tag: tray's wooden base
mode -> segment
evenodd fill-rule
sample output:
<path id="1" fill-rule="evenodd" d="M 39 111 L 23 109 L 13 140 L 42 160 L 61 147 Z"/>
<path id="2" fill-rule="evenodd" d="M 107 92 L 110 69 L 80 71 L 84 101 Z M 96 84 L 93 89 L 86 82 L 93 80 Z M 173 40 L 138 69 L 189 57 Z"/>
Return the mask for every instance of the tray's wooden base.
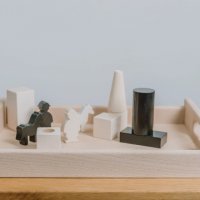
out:
<path id="1" fill-rule="evenodd" d="M 82 179 L 78 178 L 76 179 L 48 178 L 44 179 L 38 178 L 0 178 L 0 199 L 8 200 L 12 199 L 19 200 L 25 199 L 34 200 L 40 199 L 41 200 L 58 200 L 56 199 L 69 200 L 73 199 L 80 200 L 86 199 L 97 200 L 105 199 L 114 200 L 131 200 L 135 199 L 140 200 L 169 200 L 182 200 L 186 199 L 195 200 L 200 199 L 200 179 Z"/>

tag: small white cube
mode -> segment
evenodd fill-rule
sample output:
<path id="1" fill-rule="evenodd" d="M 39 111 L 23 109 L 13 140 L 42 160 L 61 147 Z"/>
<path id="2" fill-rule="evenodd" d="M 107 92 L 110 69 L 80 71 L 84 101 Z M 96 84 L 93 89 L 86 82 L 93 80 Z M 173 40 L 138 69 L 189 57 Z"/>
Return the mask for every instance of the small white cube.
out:
<path id="1" fill-rule="evenodd" d="M 39 127 L 37 130 L 37 149 L 60 150 L 61 148 L 61 140 L 60 127 L 52 127 L 46 128 L 48 127 Z"/>
<path id="2" fill-rule="evenodd" d="M 16 130 L 16 127 L 21 124 L 25 124 L 28 123 L 31 116 L 35 109 L 34 90 L 33 90 L 23 87 L 19 88 L 16 88 L 7 90 L 7 103 L 8 123 L 8 127 L 13 130 Z"/>
<path id="3" fill-rule="evenodd" d="M 111 140 L 117 137 L 119 134 L 121 126 L 121 119 L 120 115 L 113 114 L 109 113 L 102 113 L 94 117 L 93 122 L 93 136 L 99 138 Z"/>
<path id="4" fill-rule="evenodd" d="M 121 126 L 120 131 L 124 130 L 127 126 L 128 117 L 128 113 L 126 110 L 125 112 L 119 113 L 113 113 L 111 114 L 115 114 L 121 117 Z"/>

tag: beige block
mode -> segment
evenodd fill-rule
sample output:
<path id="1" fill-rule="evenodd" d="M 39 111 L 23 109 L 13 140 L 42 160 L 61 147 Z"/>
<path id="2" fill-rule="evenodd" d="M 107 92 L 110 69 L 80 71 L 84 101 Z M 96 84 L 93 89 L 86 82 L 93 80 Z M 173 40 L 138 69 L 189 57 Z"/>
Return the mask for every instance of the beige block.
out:
<path id="1" fill-rule="evenodd" d="M 7 91 L 7 102 L 8 122 L 8 127 L 13 130 L 16 130 L 16 128 L 18 125 L 28 123 L 32 113 L 33 113 L 35 109 L 34 92 L 33 90 L 26 88 L 22 87 L 20 88 L 16 88 L 8 90 Z"/>
<path id="2" fill-rule="evenodd" d="M 119 115 L 108 113 L 101 113 L 101 114 L 94 117 L 93 136 L 99 138 L 111 140 L 117 137 L 119 134 L 121 126 L 121 118 Z"/>

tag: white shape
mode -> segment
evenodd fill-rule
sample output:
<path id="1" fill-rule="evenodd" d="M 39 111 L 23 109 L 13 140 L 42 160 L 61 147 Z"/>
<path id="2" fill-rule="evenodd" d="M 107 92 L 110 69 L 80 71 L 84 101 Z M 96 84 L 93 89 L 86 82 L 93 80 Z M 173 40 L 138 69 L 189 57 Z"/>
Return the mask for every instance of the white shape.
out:
<path id="1" fill-rule="evenodd" d="M 120 116 L 121 123 L 120 126 L 120 131 L 125 130 L 123 129 L 127 128 L 128 122 L 128 111 L 124 111 L 126 112 L 118 113 L 111 113 L 114 114 L 117 116 Z"/>
<path id="2" fill-rule="evenodd" d="M 74 142 L 78 141 L 77 136 L 78 138 L 78 133 L 80 130 L 80 126 L 79 122 L 76 118 L 77 116 L 77 112 L 73 109 L 70 108 L 66 110 L 65 113 L 67 116 L 64 127 L 63 126 L 64 138 L 65 136 L 64 142 L 67 143 Z"/>
<path id="3" fill-rule="evenodd" d="M 85 104 L 81 109 L 77 115 L 77 120 L 78 120 L 81 127 L 81 132 L 85 132 L 85 126 L 88 120 L 88 115 L 90 114 L 94 114 L 93 108 L 88 104 Z"/>
<path id="4" fill-rule="evenodd" d="M 125 90 L 124 81 L 123 72 L 119 70 L 116 70 L 114 73 L 114 75 L 112 85 L 110 96 L 108 108 L 108 112 L 110 113 L 114 113 L 125 112 L 127 110 L 126 101 Z"/>
<path id="5" fill-rule="evenodd" d="M 88 120 L 88 115 L 90 114 L 94 114 L 93 108 L 88 104 L 84 104 L 86 105 L 82 106 L 81 110 L 80 110 L 78 114 L 77 112 L 76 119 L 78 120 L 81 127 L 81 132 L 85 132 L 85 126 Z M 66 123 L 69 119 L 67 116 L 66 118 L 63 122 L 61 128 L 62 131 L 64 131 L 64 127 Z"/>
<path id="6" fill-rule="evenodd" d="M 23 87 L 19 88 L 16 88 L 7 90 L 7 103 L 8 123 L 8 127 L 11 129 L 16 130 L 16 128 L 18 125 L 28 123 L 32 113 L 34 112 L 35 108 L 34 94 L 34 90 L 33 90 Z"/>
<path id="7" fill-rule="evenodd" d="M 61 148 L 61 140 L 60 127 L 39 127 L 37 130 L 37 149 L 43 149 L 60 150 Z"/>
<path id="8" fill-rule="evenodd" d="M 113 114 L 109 113 L 102 113 L 94 117 L 93 122 L 93 136 L 99 138 L 111 140 L 117 137 L 119 134 L 121 126 L 121 119 L 120 115 Z"/>

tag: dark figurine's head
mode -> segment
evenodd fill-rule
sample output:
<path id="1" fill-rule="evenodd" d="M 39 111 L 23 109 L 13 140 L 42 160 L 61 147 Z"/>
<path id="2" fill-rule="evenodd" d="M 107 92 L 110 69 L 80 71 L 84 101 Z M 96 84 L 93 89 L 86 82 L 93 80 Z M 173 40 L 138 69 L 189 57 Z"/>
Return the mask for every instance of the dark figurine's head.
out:
<path id="1" fill-rule="evenodd" d="M 46 101 L 41 101 L 38 105 L 38 109 L 39 107 L 40 111 L 47 112 L 48 111 L 50 106 L 49 103 L 45 102 Z"/>

